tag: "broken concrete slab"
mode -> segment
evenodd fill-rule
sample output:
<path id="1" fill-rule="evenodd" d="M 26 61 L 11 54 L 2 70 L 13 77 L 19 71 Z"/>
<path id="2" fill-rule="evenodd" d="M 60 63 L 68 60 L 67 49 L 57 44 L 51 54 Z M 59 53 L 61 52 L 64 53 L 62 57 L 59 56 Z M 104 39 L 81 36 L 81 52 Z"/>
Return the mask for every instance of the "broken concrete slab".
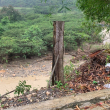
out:
<path id="1" fill-rule="evenodd" d="M 68 106 L 71 106 L 75 104 L 84 102 L 88 102 L 93 99 L 93 100 L 95 99 L 99 99 L 97 100 L 101 99 L 102 101 L 101 97 L 106 97 L 107 99 L 110 95 L 110 89 L 103 89 L 105 90 L 100 90 L 91 92 L 85 93 L 74 95 L 63 97 L 51 100 L 48 100 L 43 102 L 31 104 L 23 106 L 17 107 L 8 108 L 7 110 L 62 110 L 66 108 L 71 108 Z M 104 99 L 105 101 L 105 98 Z"/>

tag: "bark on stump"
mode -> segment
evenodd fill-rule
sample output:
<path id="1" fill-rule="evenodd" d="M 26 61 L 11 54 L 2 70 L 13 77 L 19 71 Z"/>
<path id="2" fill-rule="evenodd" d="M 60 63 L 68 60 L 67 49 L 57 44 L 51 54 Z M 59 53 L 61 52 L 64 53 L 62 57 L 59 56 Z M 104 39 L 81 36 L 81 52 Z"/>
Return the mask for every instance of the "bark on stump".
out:
<path id="1" fill-rule="evenodd" d="M 58 61 L 54 71 L 54 73 L 52 77 L 52 85 L 56 84 L 55 83 L 55 81 L 61 81 L 64 85 L 64 74 L 63 65 L 63 61 L 64 47 L 64 22 L 62 21 L 54 21 L 53 24 L 54 28 L 53 33 L 53 54 L 52 69 L 54 67 L 58 54 L 59 56 Z"/>

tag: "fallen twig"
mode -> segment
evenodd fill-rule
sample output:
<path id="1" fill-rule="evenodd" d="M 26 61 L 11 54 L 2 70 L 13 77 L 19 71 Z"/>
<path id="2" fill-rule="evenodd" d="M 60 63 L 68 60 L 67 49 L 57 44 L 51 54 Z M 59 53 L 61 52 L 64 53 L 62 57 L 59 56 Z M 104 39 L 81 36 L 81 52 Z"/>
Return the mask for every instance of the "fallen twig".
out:
<path id="1" fill-rule="evenodd" d="M 80 109 L 77 104 L 76 107 L 78 110 L 80 110 Z"/>
<path id="2" fill-rule="evenodd" d="M 9 94 L 15 91 L 16 90 L 13 90 L 1 96 L 0 95 L 0 99 Z"/>

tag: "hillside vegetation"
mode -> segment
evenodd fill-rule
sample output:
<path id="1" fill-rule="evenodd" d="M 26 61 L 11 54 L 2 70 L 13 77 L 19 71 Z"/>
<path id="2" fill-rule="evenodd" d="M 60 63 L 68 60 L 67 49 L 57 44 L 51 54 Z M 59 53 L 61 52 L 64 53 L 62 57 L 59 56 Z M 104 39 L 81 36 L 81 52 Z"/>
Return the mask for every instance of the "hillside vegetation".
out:
<path id="1" fill-rule="evenodd" d="M 82 12 L 80 12 L 74 5 L 74 11 L 70 11 L 64 10 L 60 13 L 56 12 L 50 16 L 50 15 L 45 13 L 45 10 L 43 6 L 42 11 L 43 12 L 39 12 L 35 11 L 35 8 L 39 11 L 39 7 L 35 6 L 37 7 L 30 9 L 23 8 L 15 10 L 12 6 L 7 6 L 9 7 L 3 7 L 0 11 L 0 62 L 7 62 L 12 59 L 15 58 L 21 57 L 26 58 L 28 58 L 32 56 L 39 56 L 43 54 L 48 50 L 52 50 L 53 42 L 53 28 L 52 21 L 65 21 L 65 27 L 64 46 L 66 50 L 72 50 L 77 49 L 78 46 L 81 46 L 82 43 L 86 41 L 87 42 L 99 42 L 101 38 L 97 36 L 97 33 L 101 30 L 99 29 L 101 28 L 97 27 L 96 22 L 92 23 L 91 21 L 87 22 L 85 20 Z M 2 4 L 4 3 L 8 5 L 9 1 L 7 0 L 1 0 Z M 9 0 L 11 4 L 12 2 L 13 0 Z M 23 4 L 26 0 L 25 0 L 21 3 Z M 60 1 L 54 0 L 58 3 Z M 47 1 L 48 4 L 50 0 Z M 16 6 L 14 1 L 14 6 Z M 17 2 L 18 0 L 14 0 L 15 1 Z M 16 3 L 18 7 L 19 5 L 18 4 Z M 30 1 L 26 3 L 30 3 Z M 33 4 L 35 3 L 31 1 Z M 83 25 L 82 27 L 82 23 L 83 21 Z M 19 1 L 23 1 L 21 0 L 19 0 Z M 6 3 L 4 2 L 7 1 Z M 25 5 L 28 6 L 30 5 Z"/>

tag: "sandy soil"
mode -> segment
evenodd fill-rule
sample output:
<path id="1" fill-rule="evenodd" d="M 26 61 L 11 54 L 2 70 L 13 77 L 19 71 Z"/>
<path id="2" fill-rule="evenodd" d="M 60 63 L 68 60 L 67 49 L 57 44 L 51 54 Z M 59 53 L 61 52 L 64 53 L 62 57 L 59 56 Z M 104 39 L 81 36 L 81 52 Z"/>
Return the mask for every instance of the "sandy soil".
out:
<path id="1" fill-rule="evenodd" d="M 18 85 L 19 81 L 21 81 L 26 80 L 27 84 L 31 85 L 32 86 L 31 90 L 36 88 L 39 89 L 42 87 L 46 87 L 47 85 L 47 80 L 49 80 L 50 72 L 51 72 L 52 62 L 51 60 L 41 60 L 44 58 L 34 58 L 32 59 L 20 60 L 11 62 L 10 64 L 0 64 L 0 93 L 2 95 L 9 91 L 14 90 L 17 85 Z M 69 63 L 72 58 L 72 56 L 70 55 L 65 55 L 64 58 L 64 66 L 68 64 L 69 64 Z M 13 92 L 9 97 L 13 97 L 14 96 Z"/>

